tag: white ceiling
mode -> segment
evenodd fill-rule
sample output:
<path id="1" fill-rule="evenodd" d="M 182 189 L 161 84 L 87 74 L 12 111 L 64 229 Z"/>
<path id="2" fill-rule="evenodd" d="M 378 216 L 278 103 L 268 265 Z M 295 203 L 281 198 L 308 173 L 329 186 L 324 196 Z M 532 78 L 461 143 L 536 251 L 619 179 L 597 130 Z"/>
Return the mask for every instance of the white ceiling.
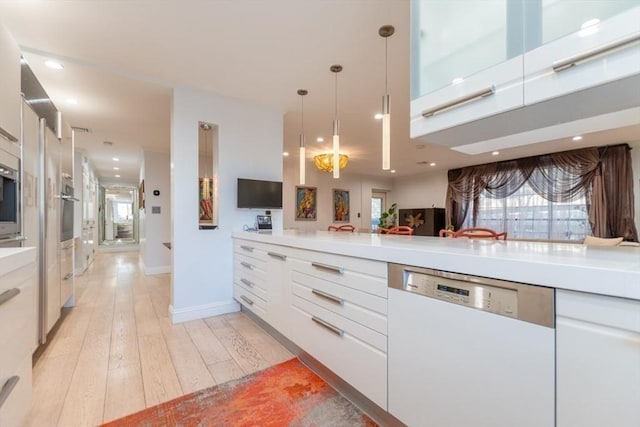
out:
<path id="1" fill-rule="evenodd" d="M 335 102 L 334 75 L 328 70 L 331 64 L 341 64 L 345 69 L 338 75 L 338 116 L 341 121 L 341 142 L 344 152 L 350 156 L 348 173 L 383 176 L 390 174 L 381 170 L 380 141 L 380 122 L 372 118 L 380 110 L 384 84 L 384 40 L 376 32 L 384 24 L 394 25 L 397 33 L 389 39 L 389 90 L 392 100 L 392 167 L 401 175 L 495 161 L 490 154 L 468 155 L 437 146 L 427 145 L 409 139 L 409 0 L 182 0 L 80 1 L 0 0 L 0 19 L 18 41 L 30 66 L 68 122 L 73 126 L 89 128 L 91 132 L 78 135 L 77 143 L 93 162 L 102 181 L 118 182 L 113 176 L 118 173 L 122 182 L 137 183 L 141 149 L 169 152 L 169 139 L 171 87 L 187 86 L 281 108 L 284 115 L 284 149 L 292 154 L 284 162 L 296 162 L 300 115 L 300 97 L 295 92 L 302 87 L 310 92 L 305 98 L 305 131 L 308 153 L 312 155 L 328 150 Z M 596 134 L 578 144 L 556 141 L 503 151 L 500 158 L 510 158 L 577 147 L 630 141 L 639 133 L 637 127 Z M 45 59 L 56 59 L 66 67 L 59 71 L 44 67 Z M 66 103 L 66 98 L 77 98 L 77 106 Z M 314 141 L 320 135 L 328 142 L 320 145 Z M 437 162 L 434 168 L 417 162 Z M 111 157 L 121 158 L 117 166 Z"/>

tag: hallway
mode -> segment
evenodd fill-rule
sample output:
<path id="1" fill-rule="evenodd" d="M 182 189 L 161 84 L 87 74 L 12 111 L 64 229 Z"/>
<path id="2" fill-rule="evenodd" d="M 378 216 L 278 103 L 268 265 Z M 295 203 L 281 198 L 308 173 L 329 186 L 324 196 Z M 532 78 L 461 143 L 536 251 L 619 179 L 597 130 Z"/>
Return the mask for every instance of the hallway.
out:
<path id="1" fill-rule="evenodd" d="M 236 313 L 172 325 L 168 317 L 170 274 L 145 276 L 138 267 L 138 252 L 106 252 L 97 254 L 94 262 L 83 276 L 76 277 L 76 306 L 63 320 L 57 332 L 35 365 L 33 372 L 33 403 L 26 425 L 37 427 L 62 426 L 94 426 L 195 391 L 231 380 L 290 359 L 294 356 L 242 313 Z"/>

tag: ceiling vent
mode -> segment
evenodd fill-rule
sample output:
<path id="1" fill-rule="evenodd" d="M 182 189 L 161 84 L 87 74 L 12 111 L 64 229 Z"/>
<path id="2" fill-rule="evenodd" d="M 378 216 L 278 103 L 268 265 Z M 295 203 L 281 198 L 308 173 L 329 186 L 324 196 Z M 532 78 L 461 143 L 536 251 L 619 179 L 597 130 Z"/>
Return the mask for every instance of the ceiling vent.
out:
<path id="1" fill-rule="evenodd" d="M 430 163 L 427 161 L 419 161 L 421 162 L 417 162 L 416 164 L 421 165 L 427 165 Z"/>
<path id="2" fill-rule="evenodd" d="M 90 133 L 90 130 L 87 128 L 82 127 L 72 126 L 72 130 L 76 132 L 86 133 Z"/>
<path id="3" fill-rule="evenodd" d="M 104 141 L 103 144 L 107 146 L 113 146 L 114 143 L 110 141 Z"/>

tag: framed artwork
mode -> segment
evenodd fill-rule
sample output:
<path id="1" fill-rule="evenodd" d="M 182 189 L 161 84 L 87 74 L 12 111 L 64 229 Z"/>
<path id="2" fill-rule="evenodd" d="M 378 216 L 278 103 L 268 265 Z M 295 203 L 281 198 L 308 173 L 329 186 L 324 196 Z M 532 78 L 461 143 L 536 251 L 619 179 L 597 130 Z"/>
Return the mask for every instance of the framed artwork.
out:
<path id="1" fill-rule="evenodd" d="M 138 205 L 139 209 L 145 209 L 145 203 L 144 184 L 144 179 L 143 179 L 140 184 L 139 188 L 138 197 Z"/>
<path id="2" fill-rule="evenodd" d="M 333 222 L 350 222 L 350 208 L 349 191 L 340 189 L 333 189 Z"/>
<path id="3" fill-rule="evenodd" d="M 313 221 L 317 220 L 317 187 L 306 187 L 296 186 L 296 205 L 295 220 L 309 220 Z"/>

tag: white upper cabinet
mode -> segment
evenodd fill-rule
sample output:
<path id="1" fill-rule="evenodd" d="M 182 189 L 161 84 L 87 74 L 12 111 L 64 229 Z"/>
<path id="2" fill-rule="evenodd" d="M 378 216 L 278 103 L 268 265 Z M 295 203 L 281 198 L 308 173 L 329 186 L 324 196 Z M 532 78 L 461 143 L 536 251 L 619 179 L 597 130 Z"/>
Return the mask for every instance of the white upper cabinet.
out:
<path id="1" fill-rule="evenodd" d="M 504 0 L 464 1 L 430 0 L 413 0 L 412 8 L 411 120 L 411 136 L 415 137 L 515 108 L 523 105 L 522 73 L 523 63 L 522 3 Z"/>
<path id="2" fill-rule="evenodd" d="M 20 117 L 21 103 L 21 80 L 20 76 L 21 68 L 19 47 L 9 32 L 0 24 L 0 132 L 0 138 L 14 142 L 18 142 L 20 135 L 20 131 L 21 121 Z"/>
<path id="3" fill-rule="evenodd" d="M 538 9 L 527 15 L 525 38 L 527 49 L 524 62 L 525 90 L 525 104 L 530 104 L 613 81 L 640 73 L 640 8 L 638 0 L 592 0 L 588 1 L 544 0 L 538 3 Z"/>
<path id="4" fill-rule="evenodd" d="M 462 149 L 458 147 L 483 141 L 501 142 L 500 138 L 532 130 L 640 107 L 640 7 L 637 0 L 412 0 L 411 93 L 411 137 L 459 149 L 470 154 L 500 148 L 496 143 Z"/>

